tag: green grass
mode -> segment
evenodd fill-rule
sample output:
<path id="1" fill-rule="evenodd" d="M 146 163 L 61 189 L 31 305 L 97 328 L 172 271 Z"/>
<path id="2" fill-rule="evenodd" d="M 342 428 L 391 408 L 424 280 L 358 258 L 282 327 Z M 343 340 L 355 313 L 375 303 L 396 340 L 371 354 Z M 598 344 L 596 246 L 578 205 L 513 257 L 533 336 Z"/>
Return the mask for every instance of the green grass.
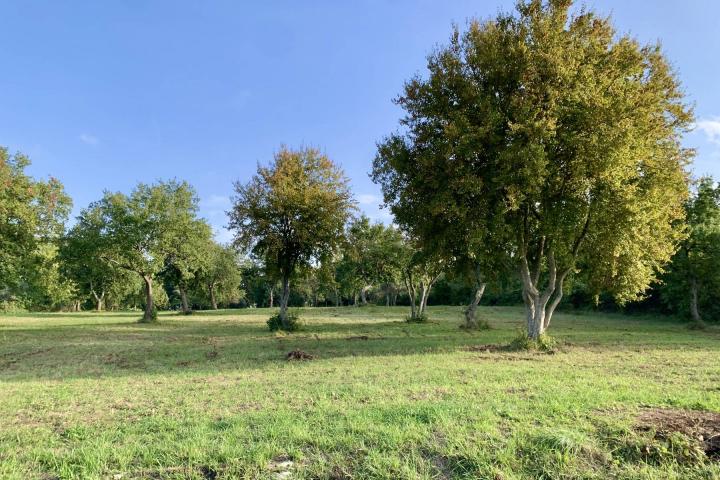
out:
<path id="1" fill-rule="evenodd" d="M 0 479 L 159 478 L 278 478 L 276 463 L 291 459 L 290 478 L 414 479 L 419 478 L 559 479 L 590 478 L 667 479 L 720 478 L 720 463 L 708 460 L 684 462 L 672 455 L 646 456 L 646 447 L 654 445 L 651 432 L 636 432 L 632 425 L 639 410 L 648 406 L 720 411 L 720 331 L 692 331 L 668 319 L 589 314 L 557 314 L 550 331 L 562 345 L 557 353 L 468 350 L 471 345 L 510 344 L 524 315 L 519 308 L 481 308 L 493 329 L 472 333 L 460 329 L 460 307 L 431 307 L 429 324 L 405 324 L 406 308 L 302 309 L 304 329 L 294 334 L 269 333 L 265 322 L 272 312 L 268 309 L 199 312 L 191 316 L 161 314 L 159 324 L 137 325 L 138 313 L 33 314 L 0 317 Z M 316 356 L 312 361 L 288 362 L 283 356 L 296 348 Z"/>

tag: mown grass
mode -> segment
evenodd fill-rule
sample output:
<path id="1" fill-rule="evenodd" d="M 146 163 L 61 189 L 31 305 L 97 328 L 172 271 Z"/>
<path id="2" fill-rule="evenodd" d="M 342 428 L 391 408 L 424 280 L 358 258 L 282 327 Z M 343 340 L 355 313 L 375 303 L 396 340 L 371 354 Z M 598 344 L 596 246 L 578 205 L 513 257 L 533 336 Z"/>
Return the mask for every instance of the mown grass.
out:
<path id="1" fill-rule="evenodd" d="M 720 411 L 720 331 L 692 331 L 668 319 L 589 314 L 557 314 L 551 329 L 561 346 L 555 354 L 467 348 L 479 345 L 509 345 L 523 316 L 519 308 L 485 308 L 480 310 L 493 329 L 471 333 L 460 329 L 460 307 L 431 307 L 429 324 L 404 324 L 406 308 L 311 308 L 301 311 L 305 329 L 294 334 L 270 333 L 264 321 L 273 313 L 266 309 L 201 312 L 188 316 L 161 314 L 159 324 L 137 325 L 138 313 L 20 315 L 0 317 L 0 479 L 170 478 L 371 478 L 608 479 L 720 479 L 720 462 L 708 459 L 687 460 L 664 450 L 653 450 L 653 432 L 639 432 L 632 428 L 637 414 L 645 406 Z M 314 361 L 286 362 L 284 354 L 297 348 L 315 356 Z"/>

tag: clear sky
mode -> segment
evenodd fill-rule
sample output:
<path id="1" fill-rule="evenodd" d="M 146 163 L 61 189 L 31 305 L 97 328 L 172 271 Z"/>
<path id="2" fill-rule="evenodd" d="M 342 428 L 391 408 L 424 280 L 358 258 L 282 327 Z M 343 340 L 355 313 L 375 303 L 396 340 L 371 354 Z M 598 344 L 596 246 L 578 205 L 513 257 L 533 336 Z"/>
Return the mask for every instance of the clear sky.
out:
<path id="1" fill-rule="evenodd" d="M 137 182 L 173 178 L 189 180 L 199 192 L 203 215 L 214 225 L 218 239 L 227 240 L 230 236 L 222 230 L 234 180 L 247 181 L 259 162 L 267 162 L 280 144 L 318 146 L 344 167 L 363 210 L 374 219 L 387 220 L 387 213 L 379 210 L 380 192 L 367 177 L 377 141 L 395 129 L 401 112 L 391 103 L 408 77 L 424 71 L 425 58 L 435 45 L 447 41 L 453 22 L 463 25 L 469 17 L 486 18 L 513 7 L 514 1 L 490 0 L 233 1 L 127 0 L 100 1 L 0 0 L 0 144 L 31 156 L 33 176 L 58 176 L 73 199 L 76 213 L 108 189 L 128 192 Z M 699 149 L 694 173 L 720 175 L 720 3 L 716 0 L 590 0 L 584 4 L 613 17 L 618 28 L 647 43 L 659 40 L 678 71 L 689 99 L 695 104 L 699 127 L 686 137 L 686 144 Z"/>

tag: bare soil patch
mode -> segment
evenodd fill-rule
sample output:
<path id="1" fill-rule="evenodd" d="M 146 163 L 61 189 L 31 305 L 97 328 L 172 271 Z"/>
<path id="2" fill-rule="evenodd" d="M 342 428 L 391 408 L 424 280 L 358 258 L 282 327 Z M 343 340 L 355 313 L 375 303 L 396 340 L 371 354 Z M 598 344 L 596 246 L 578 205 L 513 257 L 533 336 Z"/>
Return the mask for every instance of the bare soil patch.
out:
<path id="1" fill-rule="evenodd" d="M 698 442 L 708 458 L 715 460 L 720 460 L 720 413 L 711 412 L 653 408 L 643 410 L 637 419 L 637 428 L 641 431 L 654 431 L 657 438 L 665 438 L 674 433 L 680 433 Z"/>
<path id="2" fill-rule="evenodd" d="M 298 361 L 311 360 L 315 358 L 314 356 L 301 350 L 294 350 L 287 353 L 285 358 L 289 361 L 296 360 Z"/>

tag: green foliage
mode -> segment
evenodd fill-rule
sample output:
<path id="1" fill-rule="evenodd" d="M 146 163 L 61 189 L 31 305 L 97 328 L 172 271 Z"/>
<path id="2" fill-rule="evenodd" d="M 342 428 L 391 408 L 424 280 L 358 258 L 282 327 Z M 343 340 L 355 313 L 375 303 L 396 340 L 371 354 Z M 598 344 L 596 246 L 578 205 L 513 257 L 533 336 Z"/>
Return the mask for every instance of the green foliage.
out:
<path id="1" fill-rule="evenodd" d="M 153 306 L 151 310 L 149 315 L 144 315 L 137 321 L 140 323 L 156 323 L 158 320 L 158 311 L 157 307 Z"/>
<path id="2" fill-rule="evenodd" d="M 213 308 L 223 305 L 227 306 L 231 303 L 236 303 L 245 297 L 245 293 L 240 287 L 242 280 L 242 273 L 237 254 L 231 246 L 220 245 L 212 241 L 204 251 L 206 256 L 205 262 L 197 275 L 198 286 L 202 291 L 201 298 Z"/>
<path id="3" fill-rule="evenodd" d="M 52 245 L 63 232 L 65 222 L 71 207 L 71 200 L 65 193 L 62 185 L 56 178 L 50 178 L 46 181 L 38 181 L 27 175 L 24 170 L 30 165 L 29 158 L 19 153 L 11 156 L 6 148 L 0 146 L 0 300 L 7 304 L 22 305 L 29 303 L 37 305 L 38 298 L 30 299 L 26 296 L 39 288 L 32 282 L 42 279 L 37 275 L 39 266 L 47 267 L 48 252 L 54 251 Z M 62 303 L 65 298 L 46 298 L 40 306 L 44 308 L 52 308 Z M 55 293 L 64 295 L 65 291 L 51 292 L 45 287 L 45 293 L 51 296 Z"/>
<path id="4" fill-rule="evenodd" d="M 92 253 L 92 259 L 105 264 L 94 269 L 120 268 L 138 275 L 146 283 L 152 284 L 155 277 L 165 269 L 170 269 L 176 274 L 176 278 L 187 279 L 200 261 L 201 244 L 209 238 L 209 228 L 204 220 L 197 219 L 198 200 L 193 188 L 187 182 L 167 181 L 152 185 L 140 184 L 129 195 L 109 192 L 83 212 L 79 220 L 79 225 L 87 225 L 90 240 L 84 243 Z M 145 300 L 146 307 L 153 303 L 153 298 L 149 296 Z M 148 306 L 145 316 L 150 320 L 151 312 Z M 156 295 L 162 289 L 155 289 Z"/>
<path id="5" fill-rule="evenodd" d="M 536 350 L 546 352 L 551 352 L 555 350 L 557 346 L 557 341 L 552 337 L 547 334 L 542 334 L 536 339 L 530 338 L 527 331 L 522 329 L 518 329 L 516 337 L 510 342 L 510 350 L 530 350 L 528 351 Z"/>
<path id="6" fill-rule="evenodd" d="M 405 322 L 408 323 L 426 323 L 429 321 L 429 317 L 426 312 L 421 312 L 423 313 L 417 313 L 414 315 L 409 315 L 405 317 Z"/>
<path id="7" fill-rule="evenodd" d="M 720 296 L 720 186 L 716 186 L 711 178 L 705 176 L 698 183 L 696 192 L 686 204 L 687 231 L 688 235 L 673 258 L 661 287 L 661 295 L 666 304 L 675 312 L 691 318 L 696 325 L 701 325 L 704 317 L 710 320 L 720 320 L 720 307 L 717 301 Z"/>
<path id="8" fill-rule="evenodd" d="M 278 299 L 282 310 L 287 308 L 290 280 L 299 269 L 306 268 L 332 254 L 342 240 L 344 227 L 354 205 L 348 182 L 341 169 L 326 156 L 311 148 L 295 151 L 283 147 L 275 156 L 274 161 L 267 167 L 259 166 L 257 173 L 247 184 L 236 183 L 234 205 L 229 214 L 230 220 L 229 227 L 235 231 L 235 245 L 262 261 L 266 273 L 269 277 L 282 280 L 285 289 Z"/>
<path id="9" fill-rule="evenodd" d="M 521 273 L 525 300 L 533 313 L 533 336 L 541 333 L 563 295 L 564 281 L 579 272 L 592 292 L 608 291 L 621 303 L 639 298 L 670 259 L 684 234 L 678 226 L 688 189 L 686 166 L 693 153 L 681 147 L 681 136 L 694 120 L 675 75 L 658 45 L 643 46 L 628 36 L 618 35 L 609 20 L 585 9 L 571 16 L 569 1 L 520 1 L 516 15 L 502 13 L 493 21 L 472 21 L 466 32 L 455 30 L 448 46 L 438 50 L 428 58 L 429 76 L 410 79 L 396 102 L 407 112 L 400 122 L 408 133 L 391 135 L 379 145 L 372 178 L 382 186 L 384 198 L 399 222 L 416 236 L 422 249 L 477 264 L 483 271 L 502 271 L 509 265 Z"/>
<path id="10" fill-rule="evenodd" d="M 286 318 L 287 325 L 283 325 L 281 314 L 279 313 L 272 316 L 267 320 L 267 325 L 270 331 L 276 331 L 280 330 L 284 331 L 291 332 L 297 331 L 301 329 L 302 325 L 300 321 L 298 312 L 288 311 L 286 315 L 287 315 L 287 320 Z"/>

